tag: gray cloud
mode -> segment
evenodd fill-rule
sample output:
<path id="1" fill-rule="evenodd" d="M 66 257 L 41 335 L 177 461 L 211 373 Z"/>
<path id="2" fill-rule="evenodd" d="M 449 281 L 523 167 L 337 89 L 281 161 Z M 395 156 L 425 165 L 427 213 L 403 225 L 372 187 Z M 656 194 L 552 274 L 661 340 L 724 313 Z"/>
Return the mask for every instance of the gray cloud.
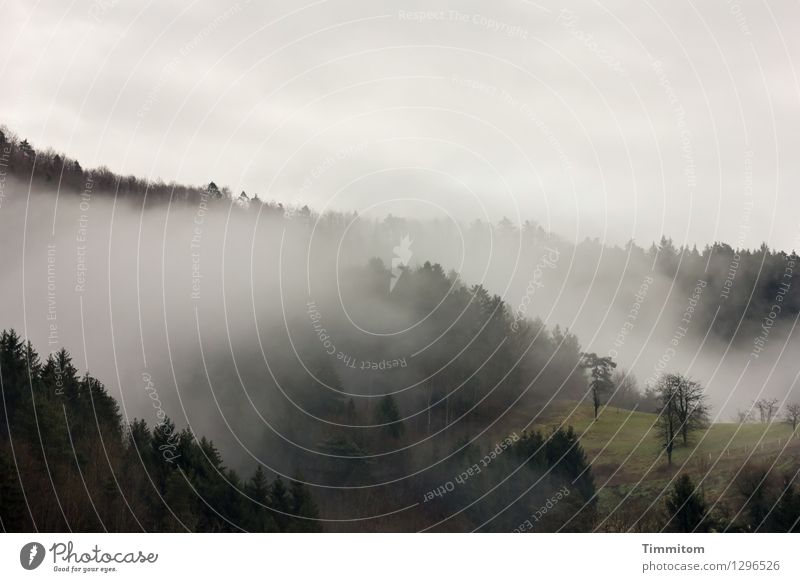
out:
<path id="1" fill-rule="evenodd" d="M 314 2 L 298 5 L 241 1 L 232 5 L 207 2 L 134 3 L 96 0 L 69 6 L 53 1 L 30 4 L 15 0 L 6 8 L 14 33 L 1 35 L 0 68 L 7 89 L 0 94 L 5 123 L 40 146 L 53 146 L 91 165 L 106 165 L 121 172 L 201 184 L 211 179 L 266 197 L 344 209 L 388 211 L 391 198 L 419 198 L 430 203 L 392 204 L 394 214 L 449 213 L 463 220 L 481 217 L 533 218 L 572 240 L 595 236 L 617 244 L 632 237 L 644 243 L 665 233 L 682 242 L 703 244 L 717 238 L 754 247 L 763 240 L 781 248 L 797 247 L 798 175 L 785 152 L 797 151 L 796 111 L 799 88 L 794 63 L 799 46 L 784 24 L 797 19 L 797 7 L 730 2 L 701 7 L 688 3 L 656 5 L 503 2 Z M 313 170 L 355 146 L 359 152 L 346 156 L 303 188 Z M 750 181 L 755 205 L 743 226 L 743 210 Z M 752 177 L 745 174 L 745 160 L 752 158 Z"/>

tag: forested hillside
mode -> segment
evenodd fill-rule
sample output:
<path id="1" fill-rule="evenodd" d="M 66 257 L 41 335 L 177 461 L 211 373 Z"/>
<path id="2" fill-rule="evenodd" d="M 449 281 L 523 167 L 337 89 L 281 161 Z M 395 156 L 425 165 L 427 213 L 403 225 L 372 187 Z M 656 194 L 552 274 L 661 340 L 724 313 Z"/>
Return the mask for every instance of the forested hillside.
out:
<path id="1" fill-rule="evenodd" d="M 683 465 L 694 439 L 736 408 L 744 425 L 760 405 L 769 408 L 762 435 L 792 410 L 795 383 L 770 369 L 792 349 L 792 328 L 800 309 L 795 252 L 715 244 L 698 251 L 664 237 L 656 245 L 613 247 L 596 240 L 568 241 L 533 221 L 459 224 L 441 219 L 420 220 L 334 211 L 318 214 L 298 200 L 275 202 L 215 185 L 190 187 L 121 176 L 106 169 L 87 170 L 62 154 L 41 150 L 0 127 L 4 196 L 0 221 L 10 241 L 0 260 L 10 280 L 2 307 L 0 448 L 0 524 L 7 531 L 583 531 L 635 528 L 699 530 L 793 530 L 798 500 L 794 465 L 750 468 L 744 474 L 766 484 L 738 481 L 753 498 L 733 507 L 723 496 L 708 504 L 698 482 L 702 470 Z M 640 456 L 628 465 L 659 464 L 657 500 L 631 519 L 609 504 L 608 467 L 596 463 L 585 451 Z M 646 448 L 611 446 L 627 422 L 617 409 L 611 430 L 603 414 L 609 405 L 637 414 Z M 741 381 L 738 366 L 766 369 L 772 384 Z M 620 493 L 635 510 L 655 490 L 647 486 Z M 686 389 L 680 411 L 671 404 L 673 384 Z M 697 381 L 671 372 L 693 366 L 699 360 Z M 22 326 L 37 339 L 36 347 L 10 329 Z M 574 410 L 591 405 L 593 416 L 574 421 Z M 101 380 L 71 361 L 70 350 L 84 362 Z M 591 441 L 602 426 L 609 443 Z M 719 353 L 737 362 L 718 366 Z"/>
<path id="2" fill-rule="evenodd" d="M 748 247 L 745 243 L 747 228 L 746 213 L 742 225 L 743 234 L 739 242 L 717 242 L 699 249 L 692 245 L 677 245 L 665 234 L 658 242 L 631 241 L 624 247 L 605 246 L 597 239 L 569 240 L 548 231 L 532 217 L 517 225 L 506 218 L 495 225 L 478 219 L 467 226 L 441 221 L 422 221 L 390 216 L 378 220 L 349 213 L 328 212 L 320 216 L 301 201 L 270 199 L 253 192 L 232 193 L 229 188 L 215 184 L 190 186 L 117 174 L 106 168 L 84 169 L 78 161 L 50 149 L 37 149 L 26 139 L 19 138 L 9 129 L 0 125 L 0 151 L 4 173 L 30 184 L 32 189 L 81 193 L 88 189 L 93 196 L 124 199 L 141 206 L 163 203 L 237 205 L 237 209 L 326 229 L 359 240 L 380 256 L 391 256 L 391 250 L 404 236 L 413 241 L 415 262 L 430 261 L 458 271 L 465 281 L 482 282 L 505 298 L 518 316 L 528 311 L 516 303 L 530 294 L 531 283 L 542 284 L 535 276 L 536 268 L 545 272 L 549 288 L 537 293 L 538 313 L 546 313 L 557 289 L 562 299 L 580 299 L 578 291 L 591 285 L 600 305 L 624 299 L 619 308 L 628 307 L 648 276 L 659 277 L 669 289 L 669 301 L 691 295 L 699 280 L 707 285 L 694 317 L 691 334 L 704 333 L 707 328 L 722 342 L 731 342 L 745 349 L 756 347 L 753 340 L 768 327 L 764 336 L 800 314 L 800 287 L 794 284 L 798 249 L 771 249 L 765 244 Z M 542 269 L 542 256 L 552 256 Z M 771 307 L 779 303 L 777 314 Z M 591 312 L 583 318 L 591 320 Z"/>
<path id="3" fill-rule="evenodd" d="M 177 428 L 166 415 L 152 428 L 143 420 L 124 421 L 118 404 L 107 392 L 102 382 L 86 373 L 80 376 L 65 349 L 49 355 L 42 362 L 33 347 L 11 330 L 0 334 L 0 378 L 3 398 L 0 413 L 0 521 L 4 531 L 79 532 L 164 531 L 169 532 L 192 531 L 217 532 L 232 531 L 319 531 L 318 511 L 306 487 L 293 480 L 268 480 L 261 465 L 243 478 L 227 466 L 213 442 L 193 434 L 189 427 Z"/>

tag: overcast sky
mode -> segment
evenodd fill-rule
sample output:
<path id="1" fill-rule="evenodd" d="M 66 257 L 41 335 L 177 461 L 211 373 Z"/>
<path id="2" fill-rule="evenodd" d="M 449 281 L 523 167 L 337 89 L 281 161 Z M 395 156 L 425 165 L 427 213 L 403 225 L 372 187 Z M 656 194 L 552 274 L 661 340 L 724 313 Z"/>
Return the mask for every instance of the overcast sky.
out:
<path id="1" fill-rule="evenodd" d="M 103 0 L 84 2 L 10 0 L 2 3 L 5 27 L 0 39 L 0 121 L 39 147 L 51 146 L 79 159 L 85 166 L 106 165 L 115 171 L 196 184 L 213 181 L 269 199 L 377 214 L 450 215 L 465 222 L 476 218 L 534 220 L 568 238 L 598 237 L 616 245 L 632 237 L 644 244 L 666 233 L 680 244 L 724 240 L 735 246 L 756 246 L 763 240 L 782 248 L 800 248 L 798 74 L 800 4 L 740 1 L 670 2 L 383 1 L 216 2 Z"/>

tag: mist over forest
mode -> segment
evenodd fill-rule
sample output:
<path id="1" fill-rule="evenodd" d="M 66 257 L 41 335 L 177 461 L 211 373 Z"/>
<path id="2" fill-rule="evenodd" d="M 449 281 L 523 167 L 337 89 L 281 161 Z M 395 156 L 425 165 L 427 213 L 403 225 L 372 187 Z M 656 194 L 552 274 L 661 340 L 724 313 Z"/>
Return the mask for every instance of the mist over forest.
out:
<path id="1" fill-rule="evenodd" d="M 537 219 L 459 222 L 445 215 L 426 218 L 320 211 L 234 193 L 212 182 L 199 188 L 148 182 L 102 170 L 88 170 L 60 153 L 41 151 L 3 127 L 0 137 L 4 169 L 0 210 L 0 326 L 3 330 L 4 434 L 3 463 L 20 467 L 15 455 L 42 440 L 41 419 L 52 418 L 58 447 L 87 448 L 77 466 L 101 455 L 86 424 L 92 418 L 117 451 L 93 479 L 109 488 L 115 469 L 138 474 L 126 496 L 127 511 L 112 492 L 88 520 L 86 500 L 73 502 L 80 529 L 106 528 L 103 511 L 115 516 L 115 529 L 235 531 L 378 530 L 514 531 L 559 491 L 558 508 L 535 527 L 541 531 L 586 531 L 609 526 L 607 510 L 597 507 L 602 476 L 569 418 L 587 406 L 663 416 L 658 383 L 667 374 L 679 374 L 702 387 L 702 425 L 741 422 L 768 399 L 780 410 L 798 399 L 795 325 L 800 308 L 794 249 L 742 248 L 729 240 L 700 248 L 675 247 L 667 232 L 661 239 L 608 247 L 597 240 L 570 241 L 540 226 Z M 67 482 L 76 476 L 68 460 L 53 461 L 45 448 L 2 486 L 19 511 L 4 508 L 3 527 L 62 529 L 73 514 L 57 498 L 21 520 L 26 478 L 47 489 L 34 469 L 55 462 Z M 768 512 L 742 523 L 741 510 L 713 518 L 717 528 L 766 528 Z M 168 519 L 147 503 L 149 487 L 171 508 Z M 587 364 L 587 354 L 609 359 L 615 376 L 602 376 L 611 368 Z M 655 517 L 618 527 L 668 528 Z M 107 419 L 98 420 L 93 394 L 99 394 Z M 711 511 L 692 527 L 711 529 Z M 14 430 L 28 445 L 13 450 Z M 246 503 L 260 507 L 255 524 Z"/>

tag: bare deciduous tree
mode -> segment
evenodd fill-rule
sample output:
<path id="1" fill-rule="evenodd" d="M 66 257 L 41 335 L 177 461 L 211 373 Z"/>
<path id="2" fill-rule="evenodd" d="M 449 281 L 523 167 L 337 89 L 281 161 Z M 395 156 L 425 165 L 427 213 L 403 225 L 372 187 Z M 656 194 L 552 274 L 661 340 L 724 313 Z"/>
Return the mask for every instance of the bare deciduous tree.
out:
<path id="1" fill-rule="evenodd" d="M 615 387 L 613 393 L 608 400 L 608 404 L 614 406 L 631 410 L 635 409 L 640 405 L 643 396 L 638 387 L 637 381 L 633 374 L 625 370 L 616 370 L 612 376 L 612 381 Z"/>
<path id="2" fill-rule="evenodd" d="M 765 423 L 770 423 L 774 418 L 778 410 L 778 400 L 774 398 L 770 399 L 765 398 L 761 398 L 754 403 L 753 407 L 759 411 L 760 422 Z"/>
<path id="3" fill-rule="evenodd" d="M 701 385 L 678 374 L 665 374 L 659 380 L 655 387 L 659 401 L 659 414 L 656 425 L 659 437 L 664 440 L 664 447 L 667 453 L 668 464 L 672 463 L 672 454 L 676 440 L 680 437 L 684 445 L 688 444 L 689 436 L 693 431 L 707 426 L 709 419 L 708 407 L 705 403 L 705 397 Z"/>
<path id="4" fill-rule="evenodd" d="M 668 465 L 672 465 L 672 454 L 679 429 L 680 422 L 678 417 L 676 396 L 677 388 L 676 377 L 672 375 L 664 375 L 659 380 L 655 387 L 659 400 L 659 408 L 656 426 L 658 432 L 658 436 L 663 440 L 663 446 L 667 454 Z"/>
<path id="5" fill-rule="evenodd" d="M 800 403 L 791 403 L 786 406 L 785 418 L 788 423 L 791 424 L 793 433 L 797 431 L 797 427 L 800 422 Z"/>
<path id="6" fill-rule="evenodd" d="M 680 420 L 680 431 L 684 445 L 688 445 L 688 438 L 690 433 L 695 430 L 707 427 L 709 420 L 708 407 L 705 401 L 705 395 L 702 386 L 697 382 L 678 375 L 677 394 L 678 416 Z"/>

